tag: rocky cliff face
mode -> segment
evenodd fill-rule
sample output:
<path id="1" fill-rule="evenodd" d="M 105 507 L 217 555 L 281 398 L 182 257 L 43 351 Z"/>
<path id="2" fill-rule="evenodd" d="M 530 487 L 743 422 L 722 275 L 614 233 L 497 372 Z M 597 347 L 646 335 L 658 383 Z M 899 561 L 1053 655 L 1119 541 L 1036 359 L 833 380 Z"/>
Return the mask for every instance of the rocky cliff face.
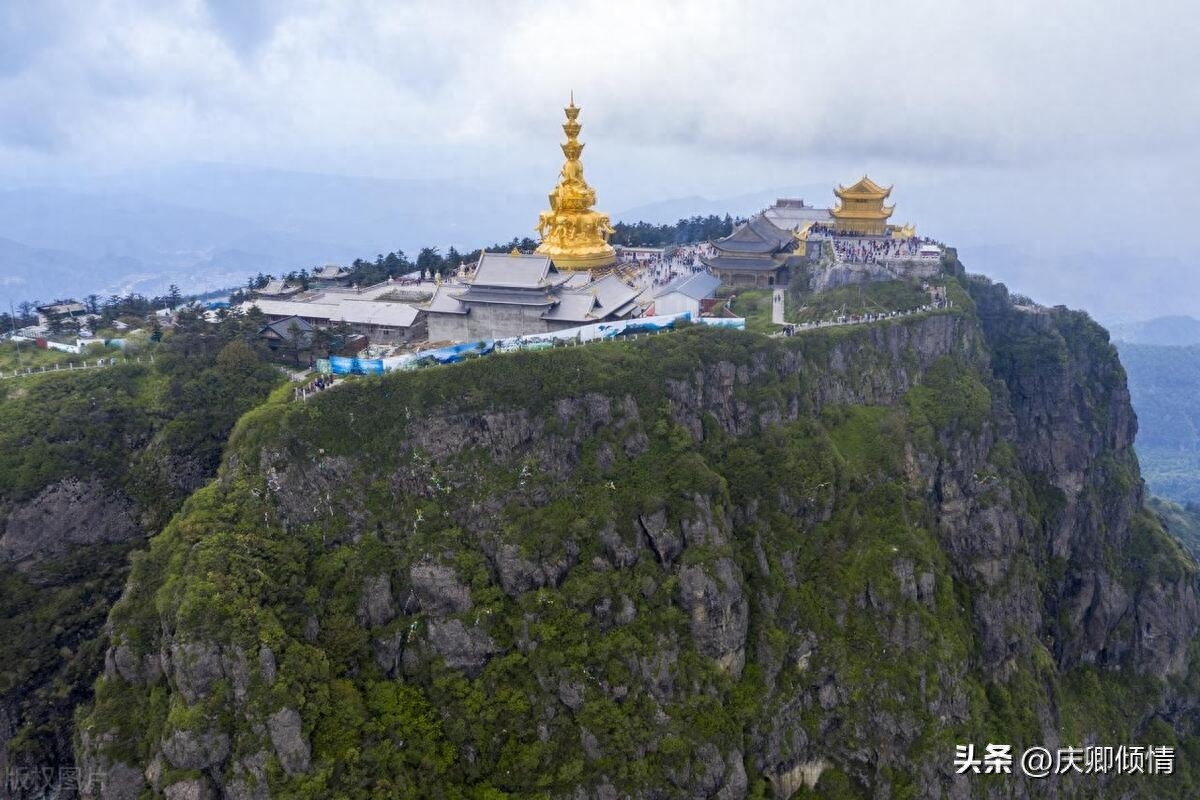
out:
<path id="1" fill-rule="evenodd" d="M 91 697 L 91 686 L 104 663 L 103 625 L 126 580 L 128 555 L 173 515 L 185 496 L 214 477 L 224 439 L 242 411 L 260 402 L 280 376 L 239 342 L 213 359 L 198 353 L 172 362 L 173 344 L 163 345 L 156 363 L 10 380 L 0 385 L 0 664 L 0 797 L 69 796 L 75 773 L 73 715 L 75 707 Z M 207 340 L 225 338 L 202 322 Z M 192 341 L 189 333 L 180 333 L 173 343 Z M 218 396 L 219 402 L 200 402 L 205 394 Z M 203 372 L 223 357 L 219 369 Z M 222 391 L 235 385 L 236 395 Z"/>
<path id="2" fill-rule="evenodd" d="M 348 385 L 306 404 L 264 407 L 241 426 L 218 482 L 199 491 L 136 564 L 113 615 L 106 669 L 80 725 L 80 757 L 110 776 L 103 797 L 448 796 L 599 798 L 896 797 L 1186 797 L 1195 779 L 1186 763 L 1155 783 L 963 777 L 951 769 L 955 743 L 1002 741 L 1021 746 L 1141 741 L 1196 746 L 1193 645 L 1200 620 L 1194 565 L 1143 510 L 1124 377 L 1103 332 L 1079 314 L 1014 309 L 1001 287 L 969 281 L 973 301 L 953 280 L 955 311 L 777 341 L 729 331 L 689 331 L 636 342 L 509 357 Z"/>
<path id="3" fill-rule="evenodd" d="M 28 501 L 16 504 L 0 522 L 0 562 L 7 562 L 29 571 L 42 562 L 60 557 L 81 546 L 124 542 L 144 534 L 137 518 L 135 503 L 119 490 L 110 488 L 97 478 L 86 479 L 66 478 L 47 487 Z"/>

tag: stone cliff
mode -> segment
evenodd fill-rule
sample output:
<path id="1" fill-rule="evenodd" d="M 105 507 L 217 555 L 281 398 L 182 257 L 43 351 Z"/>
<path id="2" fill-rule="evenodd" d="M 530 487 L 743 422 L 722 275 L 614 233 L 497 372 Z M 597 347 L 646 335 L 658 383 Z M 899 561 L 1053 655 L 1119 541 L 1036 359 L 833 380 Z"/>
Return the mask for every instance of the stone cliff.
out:
<path id="1" fill-rule="evenodd" d="M 1143 507 L 1124 375 L 1104 332 L 1082 315 L 1062 309 L 1019 310 L 1003 287 L 952 274 L 953 311 L 775 341 L 734 331 L 690 330 L 642 341 L 521 355 L 357 382 L 302 405 L 275 403 L 251 412 L 236 429 L 218 481 L 196 492 L 135 565 L 111 617 L 105 671 L 79 721 L 80 762 L 108 773 L 104 798 L 323 796 L 632 798 L 865 797 L 1188 797 L 1200 778 L 1181 755 L 1175 776 L 1137 782 L 1091 776 L 1048 780 L 954 774 L 954 745 L 1000 741 L 1021 746 L 1093 743 L 1197 746 L 1196 566 Z"/>
<path id="2" fill-rule="evenodd" d="M 73 709 L 90 698 L 91 687 L 104 662 L 103 626 L 112 603 L 119 597 L 128 573 L 128 555 L 165 524 L 187 495 L 214 478 L 229 430 L 242 412 L 262 401 L 281 376 L 241 342 L 225 347 L 234 330 L 216 333 L 204 322 L 194 337 L 185 324 L 159 349 L 157 362 L 8 380 L 0 383 L 0 664 L 0 797 L 41 797 L 75 768 Z M 176 351 L 183 345 L 194 348 L 184 359 Z"/>

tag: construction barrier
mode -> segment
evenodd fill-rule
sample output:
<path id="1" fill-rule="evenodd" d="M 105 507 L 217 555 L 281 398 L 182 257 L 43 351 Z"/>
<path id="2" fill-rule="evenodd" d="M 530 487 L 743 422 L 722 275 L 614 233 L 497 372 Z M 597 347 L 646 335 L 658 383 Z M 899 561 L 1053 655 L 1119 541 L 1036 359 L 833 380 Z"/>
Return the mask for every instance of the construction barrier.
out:
<path id="1" fill-rule="evenodd" d="M 332 374 L 339 375 L 353 374 L 364 375 L 376 375 L 385 373 L 383 359 L 363 359 L 339 356 L 330 356 L 329 361 Z"/>
<path id="2" fill-rule="evenodd" d="M 422 366 L 455 363 L 471 358 L 485 356 L 493 352 L 506 352 L 540 350 L 571 344 L 579 344 L 644 333 L 654 333 L 670 330 L 681 323 L 690 322 L 715 327 L 745 329 L 745 318 L 693 318 L 689 311 L 676 314 L 601 323 L 530 335 L 472 342 L 382 359 L 384 371 L 415 369 Z"/>

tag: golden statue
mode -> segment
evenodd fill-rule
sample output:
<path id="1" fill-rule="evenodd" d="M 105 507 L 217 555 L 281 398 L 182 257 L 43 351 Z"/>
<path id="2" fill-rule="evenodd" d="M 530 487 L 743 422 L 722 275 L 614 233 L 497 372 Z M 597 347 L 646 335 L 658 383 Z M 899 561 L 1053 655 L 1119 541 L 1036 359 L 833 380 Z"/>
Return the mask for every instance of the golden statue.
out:
<path id="1" fill-rule="evenodd" d="M 608 215 L 591 209 L 596 200 L 596 193 L 585 181 L 580 158 L 584 145 L 577 140 L 582 125 L 576 120 L 581 110 L 574 104 L 572 92 L 570 105 L 564 109 L 568 121 L 562 126 L 568 140 L 561 145 L 566 160 L 560 172 L 558 183 L 549 196 L 550 210 L 540 213 L 536 230 L 542 240 L 536 252 L 549 256 L 559 270 L 585 270 L 610 264 L 615 260 L 615 251 L 607 241 L 613 232 Z"/>

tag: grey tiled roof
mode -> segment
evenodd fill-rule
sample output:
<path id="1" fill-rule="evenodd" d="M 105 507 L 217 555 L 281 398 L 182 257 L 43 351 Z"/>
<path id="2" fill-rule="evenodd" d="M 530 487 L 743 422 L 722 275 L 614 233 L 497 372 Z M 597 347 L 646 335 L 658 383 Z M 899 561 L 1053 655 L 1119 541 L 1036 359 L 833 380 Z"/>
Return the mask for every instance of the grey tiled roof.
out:
<path id="1" fill-rule="evenodd" d="M 572 292 L 562 294 L 559 303 L 541 316 L 549 320 L 566 321 L 589 322 L 596 319 L 592 312 L 596 305 L 596 299 L 589 294 Z"/>
<path id="2" fill-rule="evenodd" d="M 555 302 L 553 293 L 543 290 L 515 290 L 492 286 L 473 286 L 457 295 L 462 304 L 480 303 L 520 305 L 530 306 L 549 305 Z"/>
<path id="3" fill-rule="evenodd" d="M 607 314 L 625 305 L 641 294 L 641 290 L 629 286 L 617 276 L 610 274 L 585 287 L 582 291 L 594 292 L 602 311 Z"/>
<path id="4" fill-rule="evenodd" d="M 287 294 L 298 292 L 300 287 L 296 286 L 295 287 L 287 285 L 285 281 L 280 279 L 275 279 L 270 281 L 264 286 L 256 291 L 257 294 L 267 296 Z"/>
<path id="5" fill-rule="evenodd" d="M 755 253 L 770 254 L 789 247 L 795 240 L 789 232 L 778 227 L 760 213 L 741 225 L 727 237 L 712 243 L 715 248 L 723 252 L 734 253 Z"/>
<path id="6" fill-rule="evenodd" d="M 480 286 L 538 288 L 556 284 L 567 280 L 554 267 L 549 257 L 541 255 L 514 255 L 499 253 L 484 253 L 471 283 Z"/>
<path id="7" fill-rule="evenodd" d="M 711 258 L 702 258 L 703 263 L 713 269 L 724 270 L 765 272 L 779 270 L 783 265 L 781 261 L 771 258 L 733 257 L 727 256 L 719 256 Z"/>
<path id="8" fill-rule="evenodd" d="M 817 222 L 827 222 L 833 219 L 828 208 L 781 206 L 777 205 L 767 209 L 762 213 L 776 226 L 790 230 L 798 227 L 806 222 L 812 221 Z"/>
<path id="9" fill-rule="evenodd" d="M 425 308 L 432 313 L 440 313 L 467 314 L 467 309 L 459 300 L 448 291 L 447 285 L 439 285 L 432 296 Z"/>
<path id="10" fill-rule="evenodd" d="M 654 297 L 660 297 L 674 293 L 679 293 L 696 300 L 710 297 L 721 283 L 719 278 L 706 272 L 702 272 L 692 275 L 686 275 L 678 277 L 666 285 L 656 293 Z"/>

